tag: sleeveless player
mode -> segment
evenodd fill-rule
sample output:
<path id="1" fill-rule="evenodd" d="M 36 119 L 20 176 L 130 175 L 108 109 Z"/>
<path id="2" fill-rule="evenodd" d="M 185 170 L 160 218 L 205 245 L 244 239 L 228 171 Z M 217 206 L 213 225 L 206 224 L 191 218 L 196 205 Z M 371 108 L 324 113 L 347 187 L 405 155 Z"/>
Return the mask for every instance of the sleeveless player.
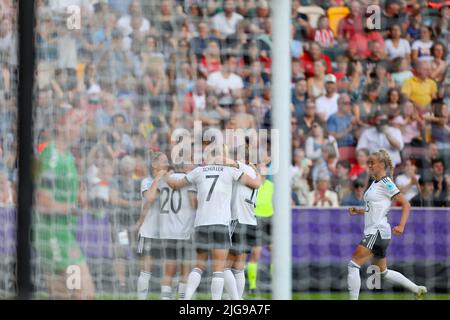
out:
<path id="1" fill-rule="evenodd" d="M 166 174 L 168 167 L 168 160 L 166 155 L 160 152 L 151 155 L 151 163 L 150 176 L 142 180 L 141 184 L 142 206 L 141 215 L 138 221 L 134 227 L 134 230 L 139 230 L 138 235 L 138 245 L 137 252 L 140 257 L 140 274 L 137 283 L 137 287 L 138 299 L 143 300 L 147 298 L 152 269 L 155 259 L 162 258 L 162 246 L 160 238 L 160 226 L 159 217 L 160 207 L 159 198 L 161 178 Z"/>
<path id="2" fill-rule="evenodd" d="M 399 224 L 393 228 L 393 233 L 398 236 L 402 235 L 409 215 L 410 205 L 406 198 L 399 190 L 390 177 L 386 175 L 387 170 L 391 175 L 394 167 L 387 151 L 383 149 L 370 155 L 368 163 L 369 173 L 374 180 L 364 195 L 365 209 L 348 208 L 351 215 L 364 214 L 365 221 L 364 238 L 354 252 L 348 266 L 348 287 L 351 300 L 358 300 L 361 283 L 359 270 L 361 266 L 371 259 L 375 265 L 379 268 L 381 278 L 392 283 L 403 287 L 416 294 L 416 299 L 421 299 L 427 291 L 426 287 L 418 286 L 398 272 L 387 268 L 386 252 L 391 238 L 391 228 L 387 218 L 391 204 L 393 199 L 402 205 L 402 214 Z"/>
<path id="3" fill-rule="evenodd" d="M 178 298 L 183 301 L 185 296 L 187 278 L 192 266 L 191 262 L 193 257 L 192 235 L 194 224 L 197 192 L 195 186 L 191 185 L 180 189 L 172 189 L 165 181 L 161 181 L 160 186 L 160 201 L 161 205 L 160 214 L 160 236 L 163 242 L 165 260 L 164 261 L 164 275 L 161 284 L 161 295 L 163 300 L 168 300 L 172 299 L 172 280 L 176 273 L 179 265 L 181 279 L 178 285 Z M 170 179 L 181 180 L 187 176 L 184 171 L 190 171 L 191 166 L 184 165 L 179 172 L 170 175 Z"/>
<path id="4" fill-rule="evenodd" d="M 185 299 L 190 300 L 195 292 L 201 280 L 201 276 L 207 265 L 208 253 L 211 252 L 213 277 L 211 284 L 211 292 L 213 300 L 220 300 L 222 296 L 224 281 L 224 269 L 226 259 L 230 245 L 230 238 L 229 227 L 231 219 L 231 209 L 232 187 L 234 181 L 239 181 L 252 188 L 258 188 L 261 183 L 259 173 L 255 180 L 234 166 L 223 165 L 223 155 L 227 154 L 226 147 L 222 147 L 217 156 L 207 160 L 207 165 L 197 168 L 192 171 L 182 180 L 167 179 L 167 183 L 174 189 L 179 189 L 191 184 L 197 186 L 197 198 L 198 206 L 194 223 L 195 229 L 195 239 L 197 255 L 197 262 L 196 266 L 189 275 Z"/>

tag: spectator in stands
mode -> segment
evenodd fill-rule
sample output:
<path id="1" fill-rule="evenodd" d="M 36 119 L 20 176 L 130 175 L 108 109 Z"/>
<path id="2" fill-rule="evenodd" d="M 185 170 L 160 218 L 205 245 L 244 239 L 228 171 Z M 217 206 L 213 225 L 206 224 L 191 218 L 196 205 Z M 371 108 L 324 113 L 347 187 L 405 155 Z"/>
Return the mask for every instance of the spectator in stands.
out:
<path id="1" fill-rule="evenodd" d="M 134 145 L 132 140 L 130 136 L 127 132 L 128 131 L 127 126 L 127 119 L 124 113 L 115 113 L 112 118 L 112 132 L 113 138 L 117 144 L 117 148 L 122 152 L 129 155 L 133 153 L 134 149 Z"/>
<path id="2" fill-rule="evenodd" d="M 391 76 L 394 81 L 396 85 L 396 86 L 401 88 L 406 80 L 414 76 L 410 69 L 410 65 L 407 59 L 405 58 L 395 58 L 392 62 L 392 71 Z"/>
<path id="3" fill-rule="evenodd" d="M 407 40 L 411 42 L 412 42 L 419 39 L 420 38 L 422 22 L 422 17 L 420 9 L 415 11 L 413 11 L 409 17 L 409 23 L 406 32 Z"/>
<path id="4" fill-rule="evenodd" d="M 339 21 L 337 35 L 338 40 L 342 46 L 346 46 L 352 35 L 363 32 L 363 10 L 359 1 L 355 0 L 351 1 L 350 8 L 350 13 L 344 18 Z"/>
<path id="5" fill-rule="evenodd" d="M 448 38 L 450 26 L 449 22 L 450 20 L 450 7 L 448 3 L 444 3 L 439 9 L 439 17 L 437 21 L 433 24 L 433 33 L 435 36 L 437 41 L 443 42 L 444 43 L 448 41 Z"/>
<path id="6" fill-rule="evenodd" d="M 307 15 L 298 11 L 300 5 L 300 0 L 293 0 L 291 7 L 291 20 L 294 27 L 295 31 L 294 39 L 302 41 L 306 41 L 311 33 L 312 28 L 309 22 L 309 19 Z"/>
<path id="7" fill-rule="evenodd" d="M 341 200 L 352 192 L 352 183 L 349 177 L 351 166 L 350 162 L 347 160 L 339 160 L 336 165 L 336 169 L 335 173 L 331 178 L 331 186 L 333 191 L 337 193 L 339 201 Z"/>
<path id="8" fill-rule="evenodd" d="M 326 73 L 331 74 L 332 70 L 331 62 L 330 58 L 326 55 L 322 53 L 322 49 L 319 43 L 313 42 L 308 42 L 308 50 L 306 50 L 300 58 L 300 62 L 304 69 L 305 74 L 306 78 L 313 77 L 314 75 L 314 63 L 317 61 L 324 60 L 326 63 Z"/>
<path id="9" fill-rule="evenodd" d="M 332 74 L 327 74 L 324 78 L 325 84 L 325 88 L 326 92 L 325 95 L 319 97 L 316 101 L 316 111 L 322 122 L 325 123 L 331 115 L 337 112 L 338 108 L 338 103 L 337 103 L 339 96 L 337 92 L 336 77 Z"/>
<path id="10" fill-rule="evenodd" d="M 223 128 L 224 122 L 226 120 L 230 117 L 230 113 L 227 109 L 220 106 L 218 97 L 212 94 L 208 95 L 205 109 L 199 111 L 198 118 L 202 123 L 204 129 L 212 128 L 221 129 Z"/>
<path id="11" fill-rule="evenodd" d="M 369 178 L 368 173 L 367 163 L 370 153 L 368 149 L 366 148 L 360 148 L 360 149 L 356 151 L 356 163 L 352 165 L 349 174 L 350 179 L 354 181 L 355 180 L 366 182 Z"/>
<path id="12" fill-rule="evenodd" d="M 431 123 L 431 135 L 434 142 L 436 142 L 438 150 L 441 154 L 445 155 L 450 152 L 450 133 L 449 118 L 450 114 L 449 111 L 449 107 L 440 99 L 433 102 L 432 107 L 432 114 L 428 114 L 423 117 L 427 122 Z"/>
<path id="13" fill-rule="evenodd" d="M 183 104 L 183 112 L 190 113 L 197 112 L 206 108 L 206 91 L 207 87 L 205 78 L 200 77 L 196 80 L 196 84 L 193 90 L 186 95 Z"/>
<path id="14" fill-rule="evenodd" d="M 113 115 L 117 113 L 119 110 L 117 106 L 116 101 L 114 95 L 108 92 L 103 92 L 101 100 L 101 107 L 95 113 L 95 123 L 96 127 L 100 130 L 109 126 L 112 124 L 112 119 Z"/>
<path id="15" fill-rule="evenodd" d="M 306 139 L 305 146 L 306 157 L 311 160 L 318 160 L 322 158 L 322 147 L 327 144 L 333 145 L 336 154 L 338 154 L 338 146 L 335 138 L 331 135 L 329 135 L 326 129 L 319 124 L 321 123 L 314 122 L 312 125 L 311 135 Z"/>
<path id="16" fill-rule="evenodd" d="M 296 79 L 294 88 L 292 88 L 291 93 L 291 103 L 293 104 L 294 108 L 294 114 L 297 119 L 298 123 L 299 123 L 302 117 L 304 116 L 306 103 L 308 101 L 307 82 L 304 78 L 300 78 Z"/>
<path id="17" fill-rule="evenodd" d="M 427 175 L 423 175 L 419 179 L 420 192 L 415 195 L 410 201 L 411 206 L 416 207 L 438 207 L 439 205 L 434 197 L 434 186 L 432 177 Z"/>
<path id="18" fill-rule="evenodd" d="M 405 196 L 409 201 L 416 196 L 419 192 L 419 187 L 418 183 L 420 175 L 416 173 L 417 170 L 415 158 L 410 158 L 405 161 L 404 167 L 403 169 L 403 173 L 396 177 L 395 182 L 399 189 Z"/>
<path id="19" fill-rule="evenodd" d="M 390 30 L 393 25 L 401 25 L 402 29 L 406 28 L 406 20 L 404 16 L 401 11 L 402 6 L 402 2 L 399 0 L 386 0 L 384 3 L 384 9 L 381 14 L 381 31 L 383 36 L 385 37 L 389 35 Z"/>
<path id="20" fill-rule="evenodd" d="M 212 29 L 214 30 L 216 37 L 223 39 L 232 34 L 236 32 L 236 26 L 239 21 L 243 19 L 243 16 L 235 12 L 235 4 L 234 0 L 223 0 L 223 9 L 224 11 L 213 16 L 211 20 L 212 24 Z"/>
<path id="21" fill-rule="evenodd" d="M 247 104 L 245 103 L 243 99 L 237 99 L 234 103 L 233 110 L 232 108 L 233 113 L 232 118 L 234 120 L 236 128 L 245 130 L 250 129 L 256 129 L 256 121 L 254 117 L 251 113 L 248 112 Z"/>
<path id="22" fill-rule="evenodd" d="M 299 205 L 303 206 L 307 205 L 307 198 L 309 191 L 309 186 L 307 180 L 311 170 L 312 161 L 306 158 L 304 149 L 299 149 L 294 150 L 293 157 L 293 163 L 291 172 L 292 180 L 292 184 L 291 182 L 293 192 L 295 192 L 300 203 Z"/>
<path id="23" fill-rule="evenodd" d="M 386 95 L 386 103 L 383 104 L 382 107 L 383 112 L 387 114 L 388 116 L 389 121 L 391 121 L 395 118 L 399 116 L 401 116 L 402 111 L 403 97 L 398 87 L 392 87 L 394 88 L 389 88 Z"/>
<path id="24" fill-rule="evenodd" d="M 376 81 L 366 86 L 364 95 L 363 100 L 359 103 L 353 105 L 353 114 L 356 120 L 355 120 L 358 127 L 355 133 L 355 137 L 359 138 L 363 130 L 368 128 L 373 124 L 372 122 L 376 113 L 380 111 L 381 107 L 378 102 L 379 92 L 379 85 Z"/>
<path id="25" fill-rule="evenodd" d="M 391 125 L 400 129 L 401 130 L 403 139 L 405 146 L 409 146 L 413 147 L 422 145 L 422 130 L 424 123 L 423 119 L 419 115 L 414 105 L 411 101 L 406 101 L 402 106 L 401 114 L 391 119 Z"/>
<path id="26" fill-rule="evenodd" d="M 431 71 L 430 78 L 434 80 L 438 85 L 444 81 L 445 79 L 449 64 L 446 60 L 447 56 L 447 48 L 443 43 L 439 42 L 435 42 L 431 49 L 433 59 L 431 63 Z"/>
<path id="27" fill-rule="evenodd" d="M 308 206 L 325 208 L 330 207 L 339 207 L 338 197 L 337 193 L 333 191 L 329 190 L 330 186 L 330 177 L 326 175 L 322 175 L 317 178 L 317 182 L 316 186 L 313 191 L 309 192 L 308 197 Z"/>
<path id="28" fill-rule="evenodd" d="M 412 51 L 411 56 L 412 61 L 415 62 L 418 60 L 423 61 L 432 61 L 433 59 L 431 49 L 433 45 L 432 35 L 432 31 L 431 27 L 424 25 L 420 26 L 420 38 L 412 43 L 412 48 L 411 46 Z"/>
<path id="29" fill-rule="evenodd" d="M 190 40 L 190 44 L 189 46 L 192 54 L 196 57 L 196 61 L 200 61 L 210 41 L 219 41 L 217 38 L 210 34 L 209 29 L 209 25 L 204 21 L 198 22 L 197 31 L 197 36 L 192 37 Z"/>
<path id="30" fill-rule="evenodd" d="M 360 61 L 351 61 L 348 65 L 346 76 L 343 80 L 346 84 L 345 89 L 349 94 L 352 102 L 356 102 L 362 99 L 367 80 L 363 67 Z"/>
<path id="31" fill-rule="evenodd" d="M 406 39 L 402 37 L 402 30 L 400 25 L 395 25 L 395 24 L 391 26 L 389 38 L 385 42 L 385 51 L 389 60 L 392 60 L 398 57 L 405 58 L 408 60 L 411 53 L 411 49 L 410 44 Z"/>
<path id="32" fill-rule="evenodd" d="M 364 33 L 356 33 L 351 36 L 348 42 L 348 52 L 351 57 L 355 60 L 365 59 L 369 58 L 374 61 L 377 61 L 385 57 L 384 48 L 385 46 L 383 37 L 377 30 L 366 29 Z"/>
<path id="33" fill-rule="evenodd" d="M 380 149 L 386 149 L 391 157 L 394 167 L 401 163 L 401 158 L 400 153 L 404 146 L 402 135 L 400 130 L 389 125 L 387 116 L 378 111 L 375 117 L 374 123 L 376 127 L 371 127 L 362 132 L 357 145 L 357 149 L 366 148 L 372 153 Z"/>
<path id="34" fill-rule="evenodd" d="M 234 97 L 236 98 L 241 97 L 242 91 L 244 87 L 243 80 L 239 75 L 235 73 L 236 71 L 238 61 L 236 55 L 229 54 L 225 57 L 225 61 L 220 71 L 213 72 L 208 76 L 207 83 L 208 87 L 216 93 L 220 97 Z"/>
<path id="35" fill-rule="evenodd" d="M 129 5 L 128 11 L 128 15 L 125 15 L 119 18 L 117 22 L 117 26 L 120 31 L 124 37 L 128 36 L 132 33 L 132 29 L 131 22 L 133 17 L 137 17 L 141 21 L 141 25 L 139 30 L 142 32 L 146 32 L 150 31 L 150 22 L 146 18 L 142 16 L 142 9 L 140 0 L 132 0 Z"/>
<path id="36" fill-rule="evenodd" d="M 332 135 L 336 140 L 339 147 L 355 146 L 355 140 L 352 132 L 357 120 L 352 116 L 351 109 L 351 100 L 348 94 L 344 93 L 339 96 L 338 101 L 338 111 L 330 116 L 327 121 L 327 129 L 330 135 Z"/>
<path id="37" fill-rule="evenodd" d="M 316 113 L 316 106 L 314 100 L 310 99 L 309 98 L 306 102 L 304 115 L 298 120 L 298 127 L 300 135 L 305 138 L 310 134 L 314 123 L 321 123 L 319 118 Z"/>
<path id="38" fill-rule="evenodd" d="M 329 25 L 329 21 L 327 16 L 321 16 L 318 20 L 318 28 L 314 30 L 313 36 L 312 38 L 315 42 L 320 44 L 322 48 L 330 48 L 334 47 L 336 43 L 334 37 L 333 31 L 331 29 Z"/>
<path id="39" fill-rule="evenodd" d="M 259 61 L 253 61 L 250 66 L 249 76 L 244 79 L 244 83 L 243 98 L 250 98 L 261 95 L 263 91 L 266 86 L 270 85 L 270 77 L 263 69 L 263 64 Z"/>
<path id="40" fill-rule="evenodd" d="M 219 41 L 209 41 L 202 57 L 199 64 L 199 71 L 204 77 L 208 77 L 208 75 L 214 72 L 220 71 L 221 67 L 221 59 Z"/>
<path id="41" fill-rule="evenodd" d="M 308 90 L 308 96 L 314 99 L 318 99 L 321 96 L 326 94 L 325 85 L 326 63 L 324 60 L 318 60 L 314 62 L 314 76 L 309 78 L 308 78 L 307 82 Z"/>
<path id="42" fill-rule="evenodd" d="M 448 190 L 447 181 L 445 178 L 445 164 L 443 158 L 439 158 L 432 160 L 431 168 L 433 180 L 434 190 L 434 197 L 437 206 L 441 207 L 442 206 L 446 206 L 447 196 Z"/>
<path id="43" fill-rule="evenodd" d="M 384 43 L 380 42 L 381 41 L 371 40 L 373 41 L 368 42 L 368 51 L 369 53 L 362 62 L 365 71 L 367 76 L 374 77 L 375 75 L 376 66 L 380 63 L 383 63 L 385 60 Z"/>
<path id="44" fill-rule="evenodd" d="M 266 22 L 270 17 L 270 8 L 268 2 L 265 0 L 258 0 L 256 6 L 256 16 L 252 18 L 250 25 L 250 29 L 253 34 L 257 34 L 264 33 L 264 27 Z"/>
<path id="45" fill-rule="evenodd" d="M 340 203 L 341 206 L 357 206 L 361 207 L 365 205 L 364 196 L 365 187 L 365 183 L 358 179 L 354 181 L 353 180 L 352 186 L 353 184 L 353 191 L 342 199 Z"/>
<path id="46" fill-rule="evenodd" d="M 437 97 L 437 86 L 435 81 L 430 78 L 431 70 L 431 65 L 429 61 L 419 61 L 417 64 L 417 71 L 416 75 L 406 80 L 403 84 L 402 89 L 402 93 L 409 99 L 413 101 L 418 108 L 419 112 L 423 114 L 426 109 L 426 107 L 430 105 L 431 101 Z"/>
<path id="47" fill-rule="evenodd" d="M 338 160 L 339 156 L 338 151 L 334 145 L 330 143 L 327 143 L 322 146 L 322 157 L 316 160 L 312 169 L 311 175 L 313 184 L 315 187 L 318 177 L 322 175 L 330 177 L 336 172 L 336 164 Z"/>

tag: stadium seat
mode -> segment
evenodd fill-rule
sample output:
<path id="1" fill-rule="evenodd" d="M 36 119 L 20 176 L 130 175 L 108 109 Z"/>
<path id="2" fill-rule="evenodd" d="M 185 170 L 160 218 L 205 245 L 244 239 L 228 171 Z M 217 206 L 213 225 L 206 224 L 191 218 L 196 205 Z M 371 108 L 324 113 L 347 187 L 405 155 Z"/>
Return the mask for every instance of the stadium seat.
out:
<path id="1" fill-rule="evenodd" d="M 307 6 L 301 7 L 296 11 L 307 15 L 310 23 L 311 27 L 316 28 L 317 28 L 317 23 L 320 16 L 325 15 L 325 10 L 318 6 Z"/>
<path id="2" fill-rule="evenodd" d="M 338 25 L 340 20 L 345 17 L 350 13 L 350 11 L 348 7 L 330 7 L 327 11 L 327 15 L 329 19 L 330 28 L 331 28 L 335 35 L 336 37 L 337 33 Z"/>
<path id="3" fill-rule="evenodd" d="M 356 147 L 339 147 L 339 159 L 342 160 L 347 160 L 351 162 L 349 163 L 356 163 Z"/>

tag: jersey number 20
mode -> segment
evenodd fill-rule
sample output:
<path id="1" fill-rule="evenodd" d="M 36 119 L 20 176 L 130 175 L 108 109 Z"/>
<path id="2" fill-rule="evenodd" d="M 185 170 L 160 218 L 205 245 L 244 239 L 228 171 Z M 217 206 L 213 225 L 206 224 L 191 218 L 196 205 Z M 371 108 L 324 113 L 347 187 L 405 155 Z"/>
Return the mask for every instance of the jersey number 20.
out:
<path id="1" fill-rule="evenodd" d="M 179 189 L 170 191 L 170 189 L 168 188 L 163 188 L 161 191 L 161 198 L 163 199 L 161 207 L 161 213 L 168 214 L 169 212 L 168 203 L 170 197 L 170 207 L 171 211 L 175 214 L 177 214 L 181 208 L 182 203 L 182 199 L 181 192 Z M 174 202 L 174 194 L 177 193 L 178 203 L 176 208 L 175 209 Z"/>

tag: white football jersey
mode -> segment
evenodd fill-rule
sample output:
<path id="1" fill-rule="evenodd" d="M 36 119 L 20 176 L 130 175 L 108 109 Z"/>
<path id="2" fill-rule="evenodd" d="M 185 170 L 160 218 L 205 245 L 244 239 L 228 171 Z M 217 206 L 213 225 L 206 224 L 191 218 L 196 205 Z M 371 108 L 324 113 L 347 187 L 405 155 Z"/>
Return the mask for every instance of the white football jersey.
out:
<path id="1" fill-rule="evenodd" d="M 387 217 L 390 209 L 392 198 L 400 192 L 396 185 L 392 181 L 389 177 L 385 177 L 380 180 L 374 180 L 370 186 L 364 194 L 365 208 L 365 212 L 364 216 L 365 220 L 365 225 L 364 234 L 366 235 L 375 234 L 378 230 L 383 239 L 391 239 L 391 228 Z"/>
<path id="2" fill-rule="evenodd" d="M 205 165 L 197 168 L 187 174 L 186 178 L 189 183 L 196 185 L 197 191 L 197 197 L 198 207 L 196 213 L 194 227 L 206 225 L 229 225 L 231 220 L 231 205 L 233 182 L 239 180 L 243 173 L 242 171 L 235 167 L 220 165 Z"/>
<path id="3" fill-rule="evenodd" d="M 245 185 L 240 182 L 234 182 L 233 187 L 233 194 L 231 210 L 232 214 L 232 220 L 238 220 L 240 224 L 253 225 L 257 225 L 256 217 L 254 212 L 257 193 L 258 189 L 253 189 Z M 256 178 L 256 173 L 253 168 L 243 163 L 238 161 L 239 169 L 243 172 L 248 175 L 252 178 Z"/>
<path id="4" fill-rule="evenodd" d="M 189 192 L 197 192 L 194 184 L 184 188 L 175 190 L 169 187 L 165 181 L 161 181 L 160 186 L 160 239 L 177 239 L 184 240 L 189 239 L 193 231 L 195 214 L 195 209 L 191 207 L 189 199 Z M 184 179 L 187 175 L 184 173 L 174 173 L 169 177 L 178 180 Z"/>
<path id="5" fill-rule="evenodd" d="M 160 239 L 160 229 L 159 212 L 160 208 L 159 199 L 157 198 L 148 210 L 143 223 L 140 228 L 139 233 L 142 237 L 149 238 Z M 144 206 L 145 200 L 144 195 L 143 195 L 145 191 L 149 190 L 154 180 L 151 176 L 150 176 L 143 179 L 141 183 L 141 190 L 142 202 Z"/>

